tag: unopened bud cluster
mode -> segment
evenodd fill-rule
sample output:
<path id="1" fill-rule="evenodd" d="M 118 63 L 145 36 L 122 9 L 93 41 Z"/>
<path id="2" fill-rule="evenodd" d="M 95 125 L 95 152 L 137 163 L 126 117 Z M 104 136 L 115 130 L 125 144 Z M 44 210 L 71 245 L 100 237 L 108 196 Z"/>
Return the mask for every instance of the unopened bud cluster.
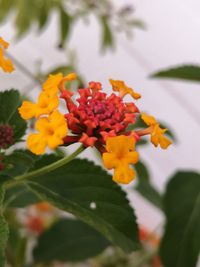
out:
<path id="1" fill-rule="evenodd" d="M 0 149 L 5 149 L 9 146 L 12 145 L 14 141 L 13 136 L 13 128 L 9 125 L 0 124 Z"/>

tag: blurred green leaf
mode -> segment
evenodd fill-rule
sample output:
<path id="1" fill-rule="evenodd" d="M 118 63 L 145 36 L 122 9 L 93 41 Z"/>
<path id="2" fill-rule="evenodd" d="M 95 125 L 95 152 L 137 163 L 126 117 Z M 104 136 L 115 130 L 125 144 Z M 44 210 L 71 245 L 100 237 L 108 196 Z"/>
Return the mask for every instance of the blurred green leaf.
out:
<path id="1" fill-rule="evenodd" d="M 150 175 L 148 169 L 145 164 L 141 161 L 140 161 L 135 165 L 133 166 L 135 167 L 137 174 L 138 178 L 137 179 L 137 183 L 135 187 L 135 190 L 139 193 L 146 199 L 149 201 L 158 208 L 161 209 L 162 209 L 162 197 L 160 193 L 155 189 L 150 180 Z"/>
<path id="2" fill-rule="evenodd" d="M 114 46 L 114 41 L 112 31 L 109 24 L 108 23 L 108 18 L 106 16 L 102 16 L 101 15 L 100 20 L 102 27 L 102 49 L 111 48 Z"/>
<path id="3" fill-rule="evenodd" d="M 9 14 L 15 4 L 15 1 L 13 0 L 0 0 L 0 22 L 4 21 L 4 20 Z"/>
<path id="4" fill-rule="evenodd" d="M 0 105 L 1 109 L 0 116 L 0 124 L 7 124 L 12 126 L 14 131 L 14 136 L 15 142 L 19 140 L 25 133 L 26 129 L 26 123 L 20 116 L 18 112 L 18 108 L 21 104 L 21 101 L 19 93 L 17 90 L 11 89 L 12 90 L 7 90 L 3 92 L 0 92 Z"/>
<path id="5" fill-rule="evenodd" d="M 164 196 L 164 208 L 166 216 L 167 221 L 164 235 L 161 246 L 161 256 L 165 267 L 195 267 L 197 263 L 198 258 L 200 251 L 200 174 L 193 172 L 178 172 L 171 178 L 167 186 L 166 192 Z"/>
<path id="6" fill-rule="evenodd" d="M 3 205 L 4 191 L 0 185 L 0 266 L 3 267 L 4 267 L 6 262 L 5 255 L 5 251 L 7 243 L 8 237 L 9 232 L 7 223 L 4 218 L 3 213 Z"/>
<path id="7" fill-rule="evenodd" d="M 38 8 L 39 18 L 38 16 L 39 29 L 42 30 L 46 24 L 48 20 L 51 10 L 52 6 L 51 1 L 47 0 L 42 0 L 44 1 L 40 1 L 40 7 Z"/>
<path id="8" fill-rule="evenodd" d="M 113 182 L 111 176 L 102 169 L 91 162 L 84 160 L 76 159 L 68 164 L 48 173 L 47 175 L 39 175 L 28 182 L 28 184 L 33 191 L 42 199 L 51 203 L 61 209 L 73 214 L 96 229 L 108 238 L 112 242 L 127 251 L 131 251 L 139 247 L 138 238 L 138 231 L 136 222 L 136 218 L 132 209 L 130 206 L 125 194 L 118 185 Z"/>
<path id="9" fill-rule="evenodd" d="M 34 258 L 35 262 L 42 262 L 49 263 L 53 261 L 81 261 L 95 256 L 102 252 L 110 243 L 98 232 L 95 229 L 80 221 L 72 219 L 60 219 L 47 230 L 39 237 L 38 242 L 34 250 Z"/>
<path id="10" fill-rule="evenodd" d="M 70 33 L 71 26 L 72 22 L 72 17 L 66 12 L 62 6 L 59 8 L 60 18 L 60 44 L 62 48 L 64 44 Z"/>
<path id="11" fill-rule="evenodd" d="M 151 75 L 151 77 L 156 78 L 161 78 L 178 79 L 185 80 L 189 81 L 200 82 L 200 66 L 190 65 L 182 65 L 176 67 L 170 68 L 156 72 Z"/>

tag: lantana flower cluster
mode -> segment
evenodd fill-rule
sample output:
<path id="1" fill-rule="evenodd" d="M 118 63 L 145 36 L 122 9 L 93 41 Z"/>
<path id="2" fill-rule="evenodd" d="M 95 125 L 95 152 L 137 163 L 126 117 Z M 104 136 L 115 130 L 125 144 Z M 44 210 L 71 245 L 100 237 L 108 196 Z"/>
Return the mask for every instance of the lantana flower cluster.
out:
<path id="1" fill-rule="evenodd" d="M 86 88 L 81 88 L 77 90 L 77 95 L 65 87 L 65 83 L 76 79 L 76 74 L 72 73 L 65 76 L 61 73 L 53 75 L 50 75 L 42 86 L 42 90 L 36 103 L 28 101 L 24 101 L 19 109 L 19 113 L 23 119 L 28 120 L 36 117 L 35 128 L 36 132 L 29 135 L 27 139 L 27 147 L 34 153 L 38 155 L 43 154 L 47 148 L 54 149 L 59 146 L 67 146 L 73 143 L 80 142 L 85 147 L 96 147 L 101 153 L 104 164 L 107 169 L 114 169 L 113 181 L 126 184 L 133 180 L 135 173 L 133 169 L 130 165 L 138 163 L 139 155 L 135 148 L 136 144 L 143 135 L 150 135 L 150 139 L 156 148 L 159 144 L 161 148 L 166 149 L 172 142 L 163 135 L 167 129 L 162 129 L 157 121 L 154 117 L 140 112 L 135 102 L 142 96 L 126 85 L 124 81 L 109 79 L 113 92 L 109 95 L 103 91 L 101 83 L 92 81 Z M 140 116 L 147 126 L 147 128 L 143 129 L 128 130 L 130 125 L 134 125 Z M 64 100 L 66 104 L 66 112 L 64 115 L 58 110 L 60 101 Z M 125 100 L 126 95 L 130 95 L 134 101 L 126 102 Z"/>

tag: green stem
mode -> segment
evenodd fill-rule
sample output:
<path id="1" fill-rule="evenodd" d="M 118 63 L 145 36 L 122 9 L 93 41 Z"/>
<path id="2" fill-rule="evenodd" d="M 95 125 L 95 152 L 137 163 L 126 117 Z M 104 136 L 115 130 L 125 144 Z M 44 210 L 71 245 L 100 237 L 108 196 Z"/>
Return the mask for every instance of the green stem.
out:
<path id="1" fill-rule="evenodd" d="M 18 176 L 16 176 L 13 180 L 9 180 L 8 182 L 4 184 L 6 189 L 17 185 L 29 179 L 45 174 L 54 170 L 68 163 L 72 160 L 85 149 L 82 145 L 70 155 L 50 164 L 46 166 L 31 172 Z"/>

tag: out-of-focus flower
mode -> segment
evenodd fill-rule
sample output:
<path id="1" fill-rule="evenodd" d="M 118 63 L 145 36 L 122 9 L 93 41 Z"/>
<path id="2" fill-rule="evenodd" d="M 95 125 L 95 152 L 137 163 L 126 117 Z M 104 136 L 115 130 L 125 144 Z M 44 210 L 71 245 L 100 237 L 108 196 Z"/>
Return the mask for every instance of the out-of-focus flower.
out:
<path id="1" fill-rule="evenodd" d="M 32 232 L 38 235 L 39 235 L 44 231 L 45 227 L 45 223 L 42 217 L 37 215 L 35 216 L 30 216 L 27 218 L 26 225 L 27 229 Z"/>
<path id="2" fill-rule="evenodd" d="M 0 39 L 0 66 L 3 70 L 5 72 L 11 72 L 15 69 L 14 68 L 12 61 L 10 59 L 6 59 L 4 56 L 4 50 L 8 48 L 9 44 L 9 43 L 5 41 L 1 36 Z"/>
<path id="3" fill-rule="evenodd" d="M 37 210 L 40 212 L 51 212 L 53 208 L 53 206 L 47 202 L 40 202 L 34 205 L 34 206 L 36 209 Z"/>
<path id="4" fill-rule="evenodd" d="M 144 122 L 150 127 L 144 130 L 145 135 L 146 134 L 149 133 L 151 136 L 151 142 L 157 147 L 159 144 L 162 149 L 166 149 L 172 142 L 167 138 L 164 135 L 164 133 L 168 130 L 166 129 L 162 129 L 156 119 L 152 116 L 146 115 L 148 114 L 143 113 L 141 117 Z"/>
<path id="5" fill-rule="evenodd" d="M 58 146 L 63 144 L 63 139 L 67 134 L 67 124 L 65 120 L 63 115 L 58 111 L 56 110 L 47 117 L 45 117 L 38 119 L 35 126 L 39 133 L 30 134 L 27 140 L 27 144 L 29 149 L 34 153 L 38 155 L 42 154 L 45 152 L 45 148 L 48 147 L 51 149 L 55 149 Z"/>
<path id="6" fill-rule="evenodd" d="M 120 136 L 112 137 L 107 139 L 106 144 L 106 149 L 108 152 L 103 153 L 103 158 L 104 164 L 107 169 L 113 169 L 114 167 L 114 172 L 113 179 L 115 182 L 127 184 L 131 182 L 135 176 L 134 170 L 128 165 L 137 163 L 139 156 L 138 152 L 134 151 L 135 147 L 135 138 L 122 135 Z"/>

